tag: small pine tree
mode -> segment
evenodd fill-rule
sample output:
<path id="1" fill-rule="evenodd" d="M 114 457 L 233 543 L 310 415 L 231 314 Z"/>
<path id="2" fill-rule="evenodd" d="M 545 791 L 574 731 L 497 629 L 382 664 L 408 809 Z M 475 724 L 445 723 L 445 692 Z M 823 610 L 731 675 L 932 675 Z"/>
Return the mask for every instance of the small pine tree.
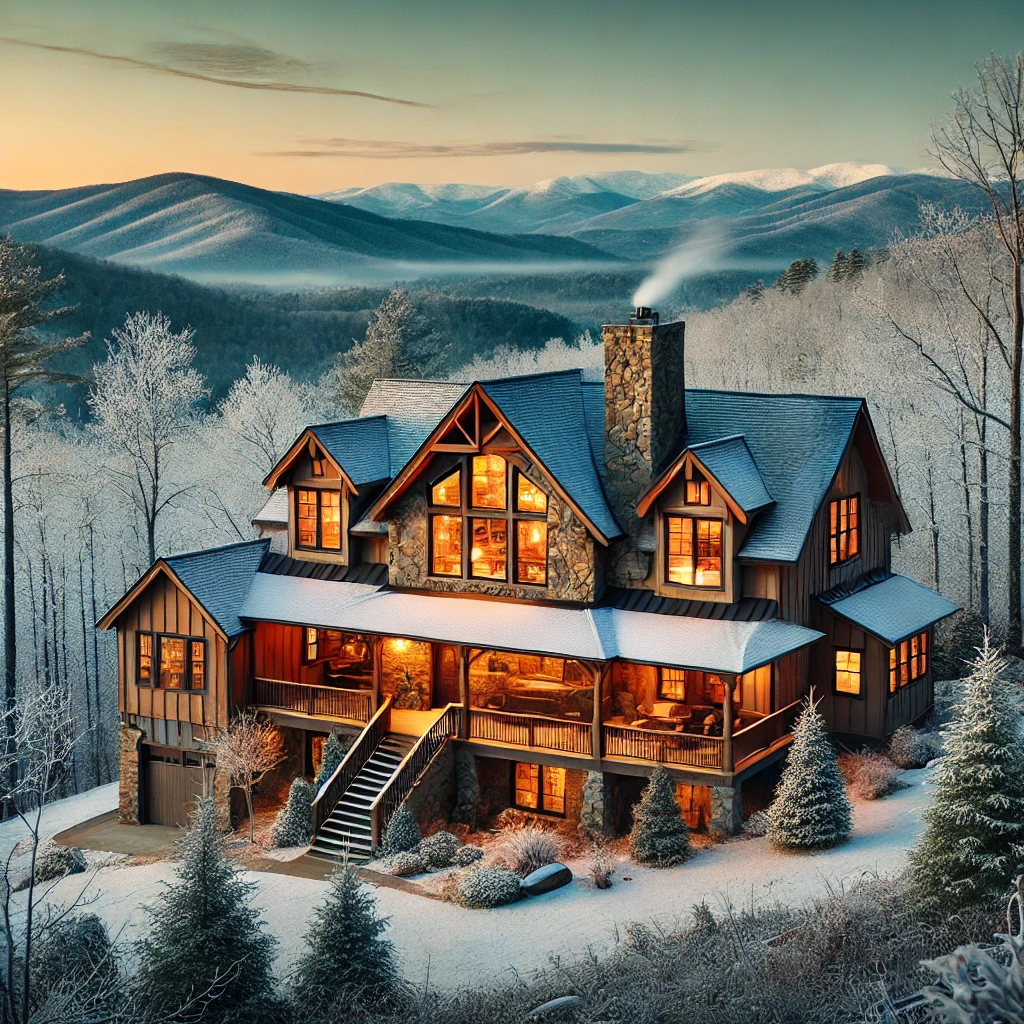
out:
<path id="1" fill-rule="evenodd" d="M 836 283 L 845 279 L 847 275 L 848 258 L 842 250 L 838 250 L 835 254 L 832 262 L 828 271 L 826 279 L 830 282 Z"/>
<path id="2" fill-rule="evenodd" d="M 928 911 L 949 913 L 1009 889 L 1013 878 L 1024 863 L 1024 755 L 1019 698 L 1012 682 L 1006 678 L 1005 663 L 999 650 L 990 646 L 987 632 L 965 684 L 963 698 L 945 735 L 945 755 L 936 767 L 934 804 L 924 813 L 925 829 L 910 857 L 913 885 L 919 900 Z"/>
<path id="3" fill-rule="evenodd" d="M 747 288 L 746 293 L 747 298 L 751 303 L 755 303 L 759 301 L 763 298 L 766 288 L 763 280 L 759 279 Z"/>
<path id="4" fill-rule="evenodd" d="M 856 280 L 863 272 L 867 264 L 865 257 L 858 248 L 854 247 L 850 251 L 846 261 L 845 276 L 847 280 Z"/>
<path id="5" fill-rule="evenodd" d="M 415 818 L 409 809 L 403 804 L 394 815 L 388 825 L 385 833 L 383 845 L 386 853 L 391 854 L 412 850 L 419 845 L 421 838 L 420 830 Z"/>
<path id="6" fill-rule="evenodd" d="M 225 839 L 220 830 L 217 809 L 212 798 L 199 799 L 188 830 L 179 845 L 180 861 L 175 870 L 178 880 L 159 896 L 156 905 L 147 908 L 152 922 L 148 936 L 139 943 L 139 965 L 135 980 L 139 997 L 158 1014 L 173 1016 L 185 1011 L 194 1016 L 204 1005 L 203 1020 L 216 1020 L 248 1003 L 264 1003 L 273 997 L 272 965 L 276 940 L 264 932 L 259 911 L 248 904 L 257 885 L 243 881 L 236 869 L 224 856 Z"/>
<path id="7" fill-rule="evenodd" d="M 313 921 L 305 938 L 307 948 L 296 964 L 293 977 L 294 994 L 306 1010 L 319 1010 L 344 1003 L 347 1009 L 355 999 L 368 1006 L 394 996 L 399 989 L 399 976 L 392 942 L 380 937 L 387 926 L 387 919 L 377 916 L 375 899 L 362 886 L 357 875 L 345 864 L 337 868 L 329 880 L 330 887 L 326 901 L 315 909 Z"/>
<path id="8" fill-rule="evenodd" d="M 793 261 L 776 281 L 775 287 L 791 294 L 799 294 L 808 283 L 818 275 L 818 267 L 816 261 L 811 257 Z"/>
<path id="9" fill-rule="evenodd" d="M 807 700 L 794 728 L 794 736 L 774 800 L 768 811 L 768 838 L 774 846 L 785 849 L 822 849 L 835 846 L 847 840 L 851 832 L 851 808 L 835 750 L 829 738 L 825 721 L 814 700 L 812 691 L 811 698 Z"/>
<path id="10" fill-rule="evenodd" d="M 279 812 L 270 831 L 270 840 L 274 848 L 303 846 L 310 842 L 312 831 L 312 816 L 311 805 L 316 795 L 316 787 L 305 778 L 301 776 L 292 781 L 286 805 Z"/>
<path id="11" fill-rule="evenodd" d="M 675 796 L 675 785 L 669 773 L 659 765 L 654 769 L 640 801 L 634 809 L 634 823 L 630 836 L 632 858 L 637 862 L 657 867 L 669 867 L 684 863 L 692 853 L 688 827 L 681 815 L 681 810 Z"/>
<path id="12" fill-rule="evenodd" d="M 314 783 L 315 788 L 317 792 L 329 780 L 343 760 L 351 743 L 347 739 L 343 742 L 337 733 L 331 733 L 325 743 L 323 748 L 321 764 Z"/>

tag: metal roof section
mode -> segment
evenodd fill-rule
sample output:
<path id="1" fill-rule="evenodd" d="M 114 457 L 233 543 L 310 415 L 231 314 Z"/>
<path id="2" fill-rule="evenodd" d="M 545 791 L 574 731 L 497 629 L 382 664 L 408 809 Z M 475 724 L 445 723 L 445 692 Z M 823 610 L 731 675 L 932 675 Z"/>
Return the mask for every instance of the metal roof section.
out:
<path id="1" fill-rule="evenodd" d="M 390 478 L 390 466 L 387 419 L 383 414 L 312 426 L 308 428 L 332 459 L 341 467 L 357 487 L 365 484 Z"/>
<path id="2" fill-rule="evenodd" d="M 741 559 L 788 563 L 797 562 L 816 513 L 832 484 L 864 401 L 858 398 L 800 395 L 777 395 L 686 389 L 687 429 L 686 443 L 690 448 L 741 433 L 768 492 L 776 504 L 762 513 L 753 526 L 738 554 Z"/>
<path id="3" fill-rule="evenodd" d="M 627 588 L 607 586 L 599 606 L 666 615 L 677 615 L 738 621 L 759 621 L 778 618 L 779 612 L 778 602 L 773 599 L 746 597 L 732 603 L 717 601 L 702 601 L 660 596 L 654 591 L 642 588 Z"/>
<path id="4" fill-rule="evenodd" d="M 834 588 L 816 596 L 819 602 L 830 608 L 832 612 L 857 625 L 891 645 L 922 631 L 960 610 L 958 606 L 921 584 L 905 576 L 876 572 L 865 575 L 853 585 Z"/>
<path id="5" fill-rule="evenodd" d="M 287 487 L 281 487 L 273 492 L 261 510 L 252 520 L 252 525 L 282 526 L 286 527 L 288 523 L 288 494 Z"/>
<path id="6" fill-rule="evenodd" d="M 246 631 L 247 627 L 240 621 L 239 610 L 245 600 L 252 580 L 270 545 L 268 538 L 191 553 L 167 557 L 163 560 L 185 588 L 210 615 L 229 638 Z"/>
<path id="7" fill-rule="evenodd" d="M 262 573 L 293 576 L 341 582 L 364 583 L 376 586 L 382 586 L 388 582 L 388 566 L 382 563 L 359 563 L 353 566 L 349 566 L 328 562 L 312 562 L 293 558 L 285 554 L 268 551 L 260 564 L 258 571 Z"/>
<path id="8" fill-rule="evenodd" d="M 498 407 L 523 440 L 538 457 L 545 467 L 605 538 L 615 539 L 624 535 L 608 505 L 598 472 L 585 410 L 581 370 L 571 370 L 479 382 L 479 386 Z"/>
<path id="9" fill-rule="evenodd" d="M 257 572 L 241 612 L 243 619 L 264 620 L 468 645 L 485 649 L 512 650 L 597 661 L 617 658 L 718 672 L 741 673 L 815 642 L 822 633 L 777 620 L 750 622 L 671 616 L 609 608 L 580 609 L 518 603 L 492 603 L 466 598 L 392 591 L 365 585 L 268 574 Z M 451 606 L 442 614 L 441 600 Z"/>
<path id="10" fill-rule="evenodd" d="M 733 435 L 728 437 L 689 446 L 688 449 L 748 515 L 775 503 L 768 490 L 743 435 Z"/>

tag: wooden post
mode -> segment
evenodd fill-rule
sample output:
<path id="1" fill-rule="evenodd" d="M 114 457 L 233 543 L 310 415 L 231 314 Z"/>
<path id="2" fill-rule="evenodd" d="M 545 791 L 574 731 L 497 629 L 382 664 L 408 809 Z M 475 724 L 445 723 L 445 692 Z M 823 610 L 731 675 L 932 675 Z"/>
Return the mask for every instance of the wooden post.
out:
<path id="1" fill-rule="evenodd" d="M 460 722 L 460 738 L 464 739 L 468 738 L 469 730 L 469 719 L 470 709 L 468 667 L 465 647 L 460 645 L 458 649 L 459 694 L 463 709 Z"/>
<path id="2" fill-rule="evenodd" d="M 723 732 L 722 769 L 723 773 L 733 773 L 733 707 L 732 700 L 733 688 L 736 682 L 735 677 L 725 677 L 724 681 L 723 714 Z"/>
<path id="3" fill-rule="evenodd" d="M 373 680 L 371 700 L 371 718 L 375 715 L 379 707 L 382 691 L 382 668 L 381 663 L 384 638 L 378 636 L 372 643 L 373 657 Z"/>
<path id="4" fill-rule="evenodd" d="M 602 727 L 601 716 L 602 698 L 606 668 L 603 664 L 590 667 L 594 677 L 594 692 L 592 722 L 591 728 L 592 756 L 595 762 L 600 762 L 603 754 L 602 745 Z"/>

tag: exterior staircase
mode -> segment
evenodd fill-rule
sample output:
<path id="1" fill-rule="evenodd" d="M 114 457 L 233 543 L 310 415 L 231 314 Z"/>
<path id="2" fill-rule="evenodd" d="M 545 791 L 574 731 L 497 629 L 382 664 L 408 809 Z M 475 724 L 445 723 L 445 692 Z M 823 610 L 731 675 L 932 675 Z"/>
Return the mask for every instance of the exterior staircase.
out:
<path id="1" fill-rule="evenodd" d="M 365 862 L 375 855 L 390 820 L 448 740 L 464 732 L 464 710 L 461 705 L 449 704 L 420 737 L 391 732 L 391 700 L 388 696 L 357 738 L 332 776 L 320 789 L 311 806 L 314 838 L 310 850 L 311 855 L 333 859 L 347 859 L 353 863 Z"/>
<path id="2" fill-rule="evenodd" d="M 347 855 L 350 862 L 357 863 L 371 860 L 373 847 L 371 807 L 381 792 L 394 777 L 406 756 L 416 743 L 417 737 L 388 733 L 377 746 L 355 776 L 327 819 L 320 828 L 310 848 L 310 853 L 341 860 Z"/>

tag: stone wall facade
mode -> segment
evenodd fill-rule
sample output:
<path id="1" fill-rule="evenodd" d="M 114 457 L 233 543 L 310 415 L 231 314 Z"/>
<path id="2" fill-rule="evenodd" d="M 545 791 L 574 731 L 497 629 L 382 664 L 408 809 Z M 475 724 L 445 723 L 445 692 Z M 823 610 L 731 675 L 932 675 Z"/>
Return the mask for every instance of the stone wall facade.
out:
<path id="1" fill-rule="evenodd" d="M 425 710 L 431 707 L 431 644 L 419 641 L 399 639 L 386 639 L 381 648 L 381 680 L 383 695 L 393 697 L 393 708 L 411 710 Z"/>
<path id="2" fill-rule="evenodd" d="M 456 794 L 455 761 L 455 745 L 450 742 L 445 744 L 426 771 L 414 784 L 404 803 L 422 827 L 438 821 L 448 822 L 455 804 Z"/>
<path id="3" fill-rule="evenodd" d="M 121 824 L 142 824 L 142 810 L 140 804 L 141 744 L 143 733 L 133 726 L 122 724 L 119 733 L 119 796 L 118 819 Z"/>

